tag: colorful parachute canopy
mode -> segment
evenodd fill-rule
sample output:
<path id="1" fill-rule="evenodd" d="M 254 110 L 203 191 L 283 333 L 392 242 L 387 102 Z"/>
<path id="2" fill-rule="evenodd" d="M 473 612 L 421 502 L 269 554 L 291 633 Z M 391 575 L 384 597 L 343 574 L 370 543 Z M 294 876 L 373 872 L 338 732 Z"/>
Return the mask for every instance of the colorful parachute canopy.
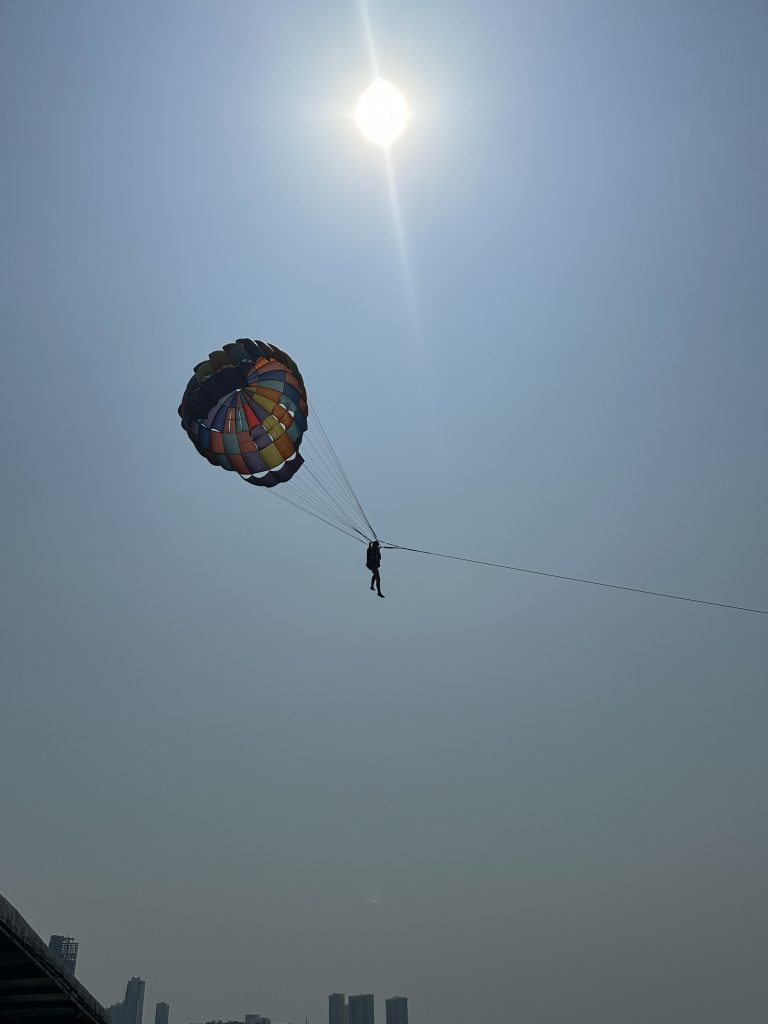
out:
<path id="1" fill-rule="evenodd" d="M 290 480 L 304 462 L 298 450 L 307 427 L 308 405 L 303 379 L 295 363 L 285 352 L 265 342 L 242 338 L 209 355 L 207 360 L 197 365 L 184 393 L 179 409 L 182 426 L 200 454 L 213 464 L 237 473 L 252 484 L 268 487 Z"/>

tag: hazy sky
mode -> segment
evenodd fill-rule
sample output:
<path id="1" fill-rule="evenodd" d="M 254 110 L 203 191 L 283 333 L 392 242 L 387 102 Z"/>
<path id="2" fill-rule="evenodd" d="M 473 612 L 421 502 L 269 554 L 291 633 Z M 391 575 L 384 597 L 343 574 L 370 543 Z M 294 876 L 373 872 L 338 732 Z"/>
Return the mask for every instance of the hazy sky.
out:
<path id="1" fill-rule="evenodd" d="M 0 888 L 43 936 L 67 930 L 80 940 L 80 978 L 104 1004 L 121 998 L 130 974 L 147 978 L 146 1013 L 168 1000 L 173 1024 L 261 1012 L 280 1020 L 323 1022 L 329 991 L 366 992 L 409 995 L 412 1024 L 757 1023 L 768 1002 L 767 619 L 393 552 L 382 563 L 385 602 L 369 594 L 362 547 L 200 459 L 180 428 L 176 408 L 194 363 L 241 335 L 268 339 L 293 354 L 378 533 L 401 544 L 768 608 L 767 512 L 768 7 L 757 0 L 370 1 L 371 24 L 382 72 L 406 93 L 415 117 L 392 153 L 404 228 L 398 241 L 382 151 L 361 139 L 348 115 L 372 74 L 356 2 L 106 2 L 4 0 L 1 25 L 3 381 Z"/>

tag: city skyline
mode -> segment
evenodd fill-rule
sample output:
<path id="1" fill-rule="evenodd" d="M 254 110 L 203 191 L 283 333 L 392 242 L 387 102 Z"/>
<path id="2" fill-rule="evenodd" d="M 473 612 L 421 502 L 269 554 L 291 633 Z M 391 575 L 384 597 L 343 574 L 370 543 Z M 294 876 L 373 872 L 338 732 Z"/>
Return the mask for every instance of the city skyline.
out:
<path id="1" fill-rule="evenodd" d="M 374 1024 L 375 1016 L 375 995 L 370 993 L 350 996 L 348 1000 L 345 993 L 335 992 L 328 995 L 328 1024 Z M 409 1024 L 408 1003 L 407 997 L 399 996 L 394 996 L 385 999 L 385 1012 L 386 1024 Z"/>

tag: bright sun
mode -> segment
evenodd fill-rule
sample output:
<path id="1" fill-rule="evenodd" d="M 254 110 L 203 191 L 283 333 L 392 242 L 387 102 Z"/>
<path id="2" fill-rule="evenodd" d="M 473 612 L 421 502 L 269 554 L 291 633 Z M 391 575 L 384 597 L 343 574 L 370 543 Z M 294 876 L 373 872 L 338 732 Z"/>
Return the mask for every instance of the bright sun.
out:
<path id="1" fill-rule="evenodd" d="M 355 111 L 355 121 L 360 132 L 371 141 L 382 146 L 388 146 L 402 133 L 410 116 L 410 112 L 404 97 L 392 84 L 383 79 L 378 79 L 369 86 L 359 99 Z"/>

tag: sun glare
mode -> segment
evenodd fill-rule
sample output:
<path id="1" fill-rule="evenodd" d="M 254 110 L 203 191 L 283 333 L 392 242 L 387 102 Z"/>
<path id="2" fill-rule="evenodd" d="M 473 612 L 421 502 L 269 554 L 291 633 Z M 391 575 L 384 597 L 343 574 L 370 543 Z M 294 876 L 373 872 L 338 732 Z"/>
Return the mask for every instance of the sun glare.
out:
<path id="1" fill-rule="evenodd" d="M 404 97 L 392 84 L 383 79 L 378 79 L 369 86 L 359 99 L 355 111 L 355 119 L 358 129 L 367 139 L 381 146 L 389 146 L 403 131 L 410 116 L 410 112 Z"/>

